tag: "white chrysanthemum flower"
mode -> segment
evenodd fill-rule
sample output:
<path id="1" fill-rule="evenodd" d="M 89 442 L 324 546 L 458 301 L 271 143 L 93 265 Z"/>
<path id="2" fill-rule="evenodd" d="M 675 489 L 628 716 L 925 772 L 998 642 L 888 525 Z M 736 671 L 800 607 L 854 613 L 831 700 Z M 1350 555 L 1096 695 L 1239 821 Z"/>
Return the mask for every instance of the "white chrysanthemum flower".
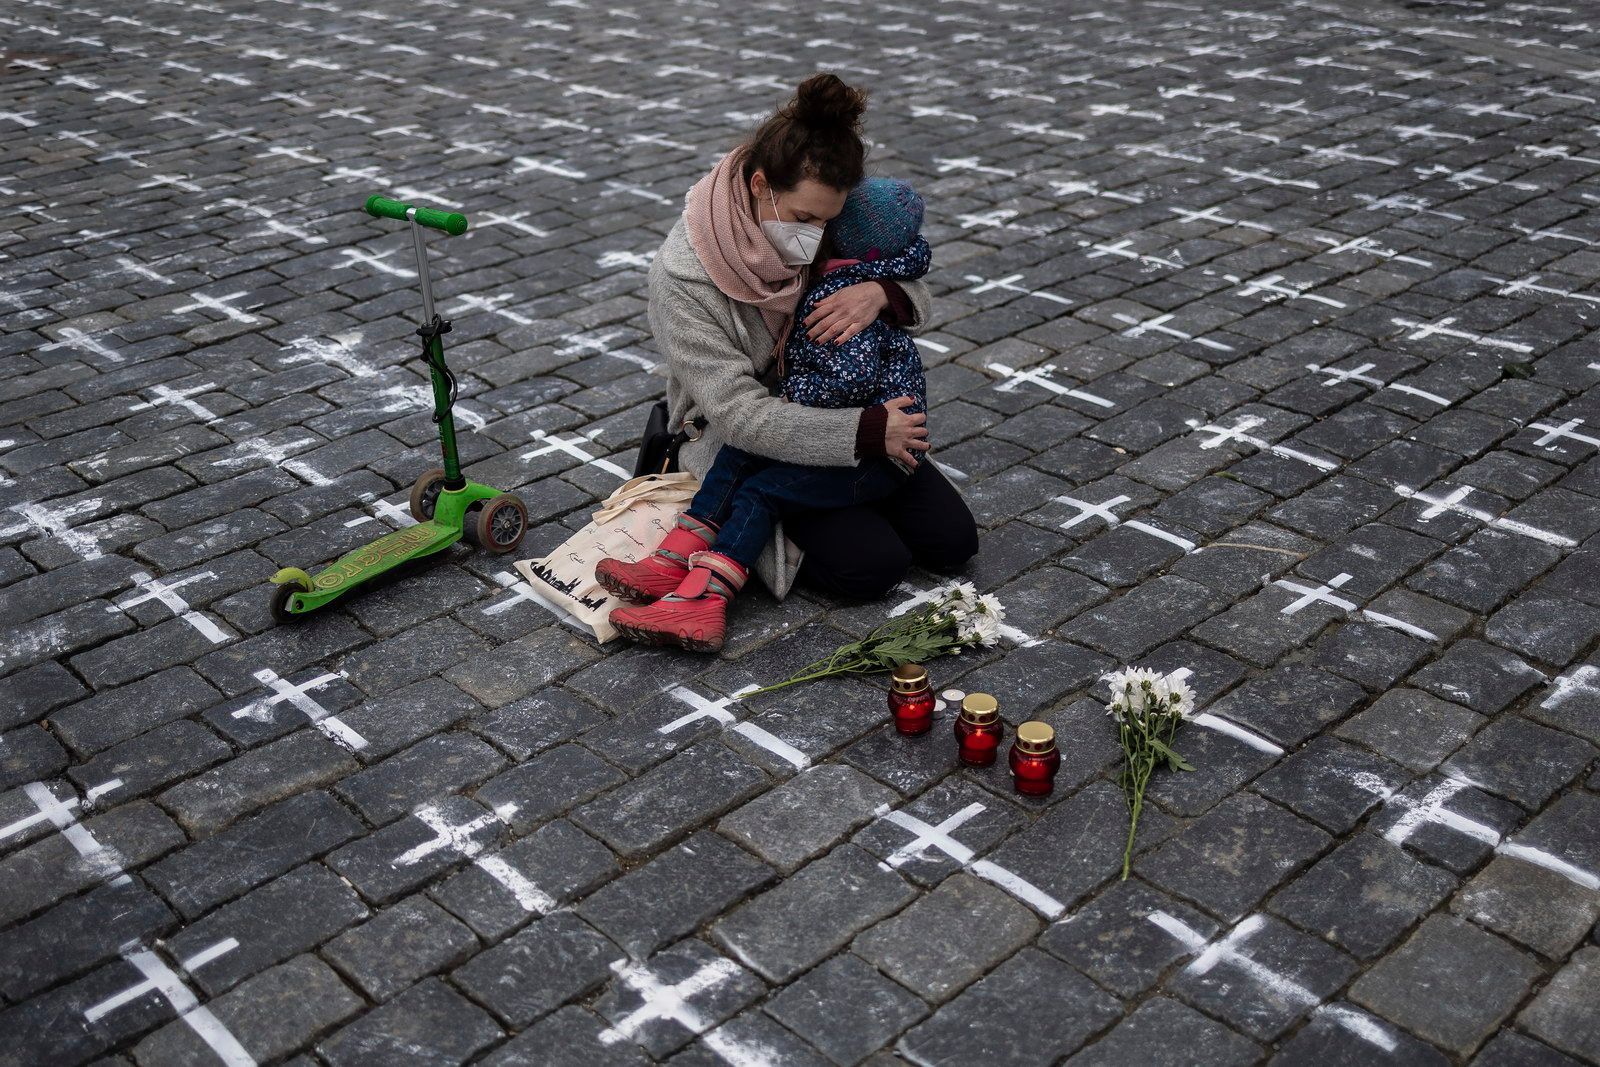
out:
<path id="1" fill-rule="evenodd" d="M 999 599 L 992 594 L 983 594 L 977 597 L 978 608 L 994 619 L 996 625 L 1005 619 L 1005 609 Z"/>
<path id="2" fill-rule="evenodd" d="M 1175 675 L 1169 675 L 1166 680 L 1166 685 L 1169 694 L 1168 701 L 1168 710 L 1175 711 L 1185 719 L 1189 718 L 1193 714 L 1195 707 L 1195 700 L 1193 692 L 1186 680 Z"/>
<path id="3" fill-rule="evenodd" d="M 978 602 L 978 595 L 974 585 L 968 581 L 953 581 L 943 586 L 939 590 L 942 596 L 961 606 L 967 610 L 971 610 Z"/>
<path id="4" fill-rule="evenodd" d="M 974 635 L 980 645 L 991 647 L 998 643 L 1000 637 L 999 622 L 997 618 L 986 613 L 970 615 Z"/>

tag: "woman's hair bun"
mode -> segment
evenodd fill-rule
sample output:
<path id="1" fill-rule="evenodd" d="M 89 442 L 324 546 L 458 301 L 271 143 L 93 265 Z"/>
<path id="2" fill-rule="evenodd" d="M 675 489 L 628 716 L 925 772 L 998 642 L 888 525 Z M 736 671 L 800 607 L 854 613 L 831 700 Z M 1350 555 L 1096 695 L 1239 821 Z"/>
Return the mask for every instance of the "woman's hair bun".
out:
<path id="1" fill-rule="evenodd" d="M 857 129 L 867 106 L 866 93 L 848 85 L 832 73 L 819 73 L 808 78 L 797 87 L 795 97 L 790 106 L 793 119 L 800 124 L 816 130 L 844 128 L 853 131 Z"/>

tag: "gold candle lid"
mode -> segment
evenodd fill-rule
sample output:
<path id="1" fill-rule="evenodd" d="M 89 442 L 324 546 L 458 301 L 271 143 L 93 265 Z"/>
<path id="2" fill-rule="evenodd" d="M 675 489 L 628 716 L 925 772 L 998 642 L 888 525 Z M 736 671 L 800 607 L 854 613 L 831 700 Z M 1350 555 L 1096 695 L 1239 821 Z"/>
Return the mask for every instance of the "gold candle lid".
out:
<path id="1" fill-rule="evenodd" d="M 907 662 L 894 668 L 891 675 L 891 688 L 898 693 L 914 693 L 926 687 L 928 683 L 928 674 L 925 668 L 919 664 Z"/>
<path id="2" fill-rule="evenodd" d="M 1055 747 L 1054 730 L 1048 724 L 1037 721 L 1028 721 L 1019 725 L 1016 730 L 1016 742 L 1019 749 L 1025 753 L 1036 754 L 1046 753 Z"/>
<path id="3" fill-rule="evenodd" d="M 998 704 L 993 696 L 985 693 L 970 693 L 963 699 L 961 717 L 973 725 L 986 725 L 998 720 Z"/>

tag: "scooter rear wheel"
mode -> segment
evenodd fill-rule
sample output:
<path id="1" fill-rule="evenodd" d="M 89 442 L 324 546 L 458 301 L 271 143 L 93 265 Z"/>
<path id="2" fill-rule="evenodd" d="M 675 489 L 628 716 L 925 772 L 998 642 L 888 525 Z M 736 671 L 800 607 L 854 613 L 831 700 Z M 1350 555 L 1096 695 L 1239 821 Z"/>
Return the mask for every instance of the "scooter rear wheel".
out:
<path id="1" fill-rule="evenodd" d="M 298 582 L 287 582 L 275 586 L 270 604 L 270 613 L 275 622 L 281 624 L 296 622 L 304 618 L 307 612 L 294 612 L 289 609 L 289 599 L 296 593 L 308 592 L 309 588 Z"/>
<path id="2" fill-rule="evenodd" d="M 477 513 L 474 525 L 475 539 L 482 548 L 494 554 L 504 554 L 517 550 L 527 530 L 528 522 L 526 507 L 518 497 L 512 494 L 501 494 L 486 502 Z"/>
<path id="3" fill-rule="evenodd" d="M 426 522 L 432 520 L 435 514 L 437 502 L 445 482 L 445 471 L 441 468 L 434 468 L 426 471 L 418 477 L 412 488 L 409 502 L 410 512 L 418 522 Z"/>

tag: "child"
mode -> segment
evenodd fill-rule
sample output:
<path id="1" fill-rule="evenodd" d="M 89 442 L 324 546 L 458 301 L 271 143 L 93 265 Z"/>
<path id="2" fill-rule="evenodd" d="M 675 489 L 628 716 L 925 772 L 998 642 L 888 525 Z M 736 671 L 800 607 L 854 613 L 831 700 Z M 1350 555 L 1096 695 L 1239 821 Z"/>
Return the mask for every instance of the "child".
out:
<path id="1" fill-rule="evenodd" d="M 596 580 L 610 592 L 636 606 L 618 606 L 609 617 L 614 626 L 636 640 L 703 651 L 719 650 L 725 638 L 727 603 L 742 586 L 778 520 L 786 514 L 878 500 L 892 494 L 910 474 L 909 468 L 889 457 L 868 457 L 854 467 L 821 467 L 783 463 L 724 444 L 691 504 L 653 555 L 635 564 L 604 558 L 596 567 Z M 844 343 L 814 343 L 799 326 L 790 332 L 781 361 L 783 398 L 814 407 L 869 407 L 906 395 L 916 400 L 907 412 L 926 411 L 926 375 L 914 343 L 907 331 L 877 319 Z M 846 286 L 880 278 L 911 279 L 926 274 L 932 255 L 920 232 L 924 201 L 903 181 L 869 177 L 853 189 L 827 230 L 840 257 L 825 261 L 823 275 L 810 286 L 795 311 L 794 323 L 802 323 L 821 299 Z"/>

